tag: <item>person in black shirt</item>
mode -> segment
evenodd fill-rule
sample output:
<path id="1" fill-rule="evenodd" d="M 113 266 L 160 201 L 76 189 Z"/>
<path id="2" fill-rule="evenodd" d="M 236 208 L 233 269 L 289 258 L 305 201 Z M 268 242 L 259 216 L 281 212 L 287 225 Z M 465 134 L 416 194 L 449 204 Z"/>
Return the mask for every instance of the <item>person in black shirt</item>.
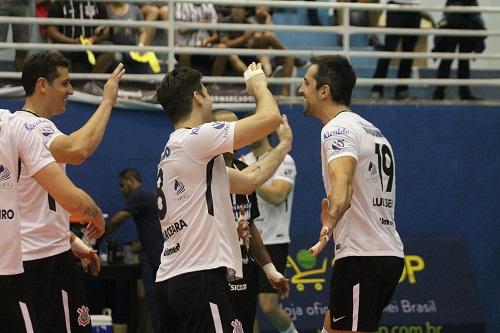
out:
<path id="1" fill-rule="evenodd" d="M 142 265 L 149 264 L 153 276 L 143 276 L 146 292 L 146 296 L 153 326 L 156 332 L 159 332 L 159 319 L 156 306 L 154 281 L 160 262 L 160 258 L 163 248 L 163 238 L 157 212 L 157 194 L 143 185 L 141 176 L 137 170 L 129 168 L 119 173 L 120 189 L 126 200 L 124 205 L 110 220 L 106 225 L 106 236 L 108 236 L 113 232 L 126 220 L 132 216 L 136 225 L 138 236 L 147 258 L 147 262 Z"/>

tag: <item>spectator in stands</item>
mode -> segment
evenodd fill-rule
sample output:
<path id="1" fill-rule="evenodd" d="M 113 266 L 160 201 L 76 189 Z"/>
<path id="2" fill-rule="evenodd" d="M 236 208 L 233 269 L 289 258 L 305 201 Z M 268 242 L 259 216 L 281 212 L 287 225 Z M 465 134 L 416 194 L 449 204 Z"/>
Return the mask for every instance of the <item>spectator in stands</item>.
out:
<path id="1" fill-rule="evenodd" d="M 318 9 L 316 8 L 308 8 L 307 13 L 309 24 L 313 26 L 322 26 L 322 24 L 320 20 L 319 21 Z M 305 0 L 308 1 L 317 1 L 315 0 Z"/>
<path id="2" fill-rule="evenodd" d="M 201 4 L 191 3 L 179 3 L 175 5 L 175 19 L 179 21 L 199 23 L 218 23 L 218 15 L 213 5 L 208 3 Z M 217 31 L 204 29 L 176 29 L 176 45 L 188 47 L 219 47 L 218 41 L 219 37 Z M 191 67 L 192 63 L 203 64 L 210 63 L 212 57 L 204 55 L 198 56 L 193 56 L 190 54 L 178 54 L 179 65 Z M 219 73 L 223 71 L 225 64 L 224 59 L 216 57 L 213 62 L 212 73 Z"/>
<path id="3" fill-rule="evenodd" d="M 147 29 L 143 27 L 138 28 L 128 27 L 112 27 L 110 34 L 110 41 L 116 45 L 137 45 L 142 46 L 146 45 L 148 37 Z M 143 21 L 144 19 L 142 12 L 137 5 L 124 2 L 112 2 L 107 5 L 107 14 L 110 19 L 115 20 L 138 21 Z M 145 73 L 149 72 L 149 66 L 145 63 L 139 63 L 131 58 L 128 52 L 119 53 L 119 59 L 125 66 L 127 73 Z"/>
<path id="4" fill-rule="evenodd" d="M 269 31 L 220 31 L 220 42 L 230 48 L 277 49 L 285 50 L 285 47 L 275 34 Z M 246 9 L 242 7 L 233 7 L 231 10 L 231 15 L 225 18 L 224 23 L 238 23 L 261 24 L 272 24 L 272 19 L 270 7 L 258 6 L 255 9 L 255 15 L 246 18 Z M 233 69 L 239 74 L 243 74 L 247 67 L 244 63 L 249 63 L 256 60 L 262 64 L 262 68 L 266 75 L 270 76 L 273 72 L 270 56 L 260 55 L 254 58 L 242 57 L 234 54 L 227 57 L 223 56 L 216 58 L 227 58 Z M 283 76 L 288 77 L 292 76 L 295 58 L 293 57 L 285 57 L 283 61 Z M 286 96 L 289 95 L 288 85 L 282 85 L 281 94 Z M 216 74 L 221 75 L 222 71 Z"/>
<path id="5" fill-rule="evenodd" d="M 164 21 L 168 20 L 168 5 L 161 5 L 153 3 L 145 3 L 140 8 L 145 20 L 149 21 L 153 21 L 160 20 Z M 155 38 L 156 30 L 157 29 L 150 27 L 145 28 L 146 34 L 146 38 L 143 45 L 152 45 Z"/>
<path id="6" fill-rule="evenodd" d="M 108 39 L 110 33 L 109 28 L 102 26 L 83 26 L 78 24 L 73 26 L 49 26 L 47 31 L 49 39 L 54 43 L 71 44 L 81 44 L 81 36 L 89 39 L 94 44 L 106 44 L 110 43 Z M 50 5 L 48 17 L 53 18 L 90 19 L 108 19 L 106 8 L 102 2 L 97 3 L 93 1 L 56 1 Z M 95 54 L 95 65 L 91 65 L 87 52 L 62 52 L 64 56 L 71 60 L 71 64 L 73 72 L 94 73 L 105 73 L 111 65 L 114 60 L 114 52 Z"/>
<path id="7" fill-rule="evenodd" d="M 0 16 L 34 17 L 35 9 L 35 0 L 0 0 Z M 10 25 L 12 29 L 13 42 L 18 43 L 29 43 L 31 38 L 31 24 L 11 24 L 5 23 L 0 25 L 0 41 L 6 42 Z M 21 71 L 28 52 L 25 50 L 16 50 L 15 57 L 15 67 L 16 71 Z"/>
<path id="8" fill-rule="evenodd" d="M 35 9 L 35 17 L 40 18 L 47 18 L 50 5 L 53 1 L 54 0 L 36 0 Z M 47 26 L 43 25 L 39 25 L 38 27 L 39 33 L 39 40 L 43 42 L 47 42 Z"/>
<path id="9" fill-rule="evenodd" d="M 386 28 L 420 28 L 421 13 L 417 11 L 387 11 L 387 19 Z M 386 35 L 383 51 L 390 52 L 395 51 L 401 39 L 403 52 L 413 52 L 419 36 L 409 35 Z M 374 78 L 386 78 L 391 58 L 382 58 L 378 60 L 376 69 L 374 74 Z M 407 58 L 400 61 L 397 78 L 408 78 L 410 77 L 413 60 L 412 58 Z M 395 97 L 398 101 L 410 98 L 407 85 L 396 85 Z M 388 4 L 393 4 L 400 5 L 402 9 L 412 6 L 421 5 L 421 0 L 398 0 L 396 1 L 389 1 Z M 383 96 L 383 85 L 375 85 L 372 89 L 371 98 L 378 99 Z"/>
<path id="10" fill-rule="evenodd" d="M 368 10 L 351 10 L 349 19 L 350 21 L 350 25 L 357 26 L 361 26 L 378 27 L 378 25 L 380 15 L 380 11 L 376 10 L 366 11 Z M 383 45 L 378 38 L 377 34 L 371 34 L 368 41 L 369 45 L 373 47 L 378 50 L 383 50 Z M 337 10 L 337 8 L 334 12 L 335 16 L 335 21 L 338 26 L 343 25 L 343 9 Z M 379 0 L 337 0 L 337 2 L 366 3 L 364 4 L 376 4 L 380 2 Z M 337 41 L 338 45 L 341 46 L 343 45 L 342 35 L 339 35 Z"/>
<path id="11" fill-rule="evenodd" d="M 470 53 L 474 52 L 479 53 L 483 52 L 485 48 L 484 37 L 480 36 L 465 37 L 459 36 L 445 36 L 441 35 L 435 37 L 433 52 L 442 52 L 453 53 L 458 47 L 458 52 L 463 53 Z M 448 29 L 462 29 L 485 30 L 485 25 L 480 13 L 460 13 L 446 12 L 443 19 L 438 23 L 439 28 Z M 437 74 L 437 78 L 450 78 L 450 70 L 453 59 L 441 59 Z M 458 70 L 457 77 L 460 79 L 466 79 L 470 77 L 470 72 L 469 59 L 462 59 L 458 61 Z M 459 87 L 459 95 L 462 100 L 477 100 L 478 98 L 472 94 L 469 86 L 463 85 Z M 446 6 L 478 6 L 477 0 L 447 0 Z M 439 86 L 434 90 L 433 99 L 438 100 L 444 100 L 446 86 Z"/>

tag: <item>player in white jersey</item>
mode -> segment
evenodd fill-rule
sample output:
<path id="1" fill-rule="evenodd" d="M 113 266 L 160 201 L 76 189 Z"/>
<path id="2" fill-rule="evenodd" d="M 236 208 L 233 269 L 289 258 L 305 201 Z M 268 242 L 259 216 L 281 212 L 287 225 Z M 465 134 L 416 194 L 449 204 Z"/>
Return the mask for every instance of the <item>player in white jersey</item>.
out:
<path id="1" fill-rule="evenodd" d="M 271 178 L 263 185 L 258 188 L 257 192 L 260 215 L 254 222 L 261 234 L 262 240 L 266 248 L 277 268 L 283 275 L 285 271 L 290 239 L 289 233 L 293 196 L 293 192 L 296 174 L 295 162 L 291 156 L 287 154 L 285 158 Z M 292 321 L 279 304 L 279 296 L 276 291 L 269 283 L 263 271 L 260 269 L 258 278 L 259 288 L 259 303 L 261 310 L 279 332 L 292 333 L 297 332 Z M 272 147 L 267 137 L 266 137 L 251 144 L 252 151 L 241 157 L 242 161 L 248 164 L 254 163 L 258 160 L 265 158 Z M 256 320 L 254 332 L 259 328 Z"/>
<path id="2" fill-rule="evenodd" d="M 402 272 L 404 263 L 403 245 L 396 230 L 394 215 L 396 181 L 394 155 L 390 144 L 378 128 L 350 110 L 351 95 L 356 81 L 356 74 L 347 59 L 341 56 L 323 56 L 311 58 L 311 64 L 298 91 L 304 98 L 304 114 L 318 118 L 324 125 L 321 134 L 321 150 L 323 179 L 326 195 L 322 202 L 320 241 L 309 250 L 316 256 L 328 242 L 332 232 L 335 244 L 335 262 L 331 280 L 329 313 L 325 317 L 324 332 L 377 332 L 383 309 L 389 303 Z"/>
<path id="3" fill-rule="evenodd" d="M 37 332 L 67 332 L 68 328 L 73 332 L 91 332 L 89 310 L 83 287 L 80 271 L 74 261 L 72 253 L 84 260 L 91 259 L 94 267 L 98 266 L 98 258 L 91 248 L 86 246 L 79 239 L 69 236 L 69 215 L 45 190 L 32 180 L 22 165 L 19 186 L 20 209 L 22 220 L 21 224 L 23 259 L 25 270 L 25 279 L 30 295 L 30 304 L 37 315 L 34 324 Z M 115 70 L 106 84 L 103 93 L 103 100 L 96 111 L 84 126 L 69 135 L 64 135 L 49 118 L 65 112 L 67 98 L 74 93 L 69 76 L 69 60 L 56 53 L 44 52 L 32 55 L 23 66 L 22 83 L 27 96 L 23 108 L 15 113 L 18 117 L 22 117 L 30 130 L 39 132 L 44 137 L 44 143 L 64 171 L 66 163 L 80 164 L 95 150 L 102 139 L 112 108 L 116 101 L 119 81 L 124 72 L 121 63 Z"/>
<path id="4" fill-rule="evenodd" d="M 32 318 L 37 315 L 27 305 L 26 297 L 28 294 L 23 283 L 23 267 L 22 263 L 19 200 L 17 195 L 20 163 L 28 170 L 28 174 L 53 196 L 65 209 L 87 221 L 92 219 L 89 229 L 89 235 L 94 238 L 98 237 L 104 229 L 104 220 L 100 210 L 88 195 L 74 186 L 55 162 L 52 156 L 44 145 L 42 137 L 38 132 L 31 130 L 22 119 L 13 115 L 7 110 L 0 110 L 0 176 L 0 294 L 2 298 L 2 306 L 0 306 L 0 326 L 4 332 L 33 332 Z"/>
<path id="5" fill-rule="evenodd" d="M 231 194 L 231 200 L 234 220 L 238 225 L 238 234 L 243 241 L 240 242 L 243 270 L 243 278 L 229 283 L 231 292 L 232 305 L 242 325 L 244 332 L 254 332 L 254 326 L 257 302 L 261 282 L 258 275 L 262 273 L 265 283 L 282 298 L 288 297 L 289 291 L 288 281 L 284 277 L 275 267 L 275 262 L 269 254 L 263 242 L 259 231 L 254 222 L 260 216 L 255 189 L 249 194 Z M 226 167 L 241 170 L 251 166 L 235 158 L 234 153 L 224 153 Z M 228 110 L 218 109 L 213 112 L 214 120 L 233 122 L 238 120 L 236 114 Z M 267 159 L 278 168 L 287 154 L 283 154 L 280 158 L 276 157 L 271 149 L 261 161 Z M 286 141 L 286 137 L 291 134 L 291 129 L 285 125 L 280 127 L 280 141 Z M 280 281 L 281 286 L 275 281 Z"/>
<path id="6" fill-rule="evenodd" d="M 159 214 L 165 241 L 160 267 L 157 274 L 159 311 L 161 319 L 162 332 L 188 333 L 193 332 L 242 332 L 241 323 L 235 315 L 230 303 L 228 282 L 242 277 L 241 254 L 231 206 L 230 193 L 251 193 L 252 188 L 265 182 L 273 173 L 276 167 L 266 163 L 259 162 L 244 170 L 226 169 L 222 154 L 233 151 L 263 137 L 276 129 L 282 123 L 278 107 L 267 85 L 267 80 L 259 64 L 252 63 L 245 74 L 247 90 L 256 99 L 256 113 L 250 117 L 234 122 L 213 122 L 212 109 L 212 100 L 201 81 L 201 73 L 190 68 L 179 67 L 168 73 L 157 89 L 158 100 L 168 115 L 175 128 L 164 149 L 158 168 L 158 200 Z M 276 154 L 285 154 L 291 149 L 291 137 L 288 143 L 276 148 Z"/>

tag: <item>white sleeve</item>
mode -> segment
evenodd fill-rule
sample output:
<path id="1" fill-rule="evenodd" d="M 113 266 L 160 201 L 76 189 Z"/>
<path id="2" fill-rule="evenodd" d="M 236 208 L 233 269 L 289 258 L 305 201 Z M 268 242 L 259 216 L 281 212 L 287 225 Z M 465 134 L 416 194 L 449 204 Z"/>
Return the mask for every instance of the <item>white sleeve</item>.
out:
<path id="1" fill-rule="evenodd" d="M 290 155 L 286 155 L 285 159 L 284 160 L 278 168 L 274 175 L 273 180 L 280 179 L 280 180 L 284 180 L 289 182 L 293 185 L 295 181 L 296 175 L 297 173 L 295 163 L 293 159 Z"/>
<path id="2" fill-rule="evenodd" d="M 210 123 L 206 123 L 198 127 L 192 128 L 190 133 L 183 147 L 187 153 L 191 155 L 196 160 L 203 161 L 207 161 L 223 153 L 229 152 L 233 152 L 234 148 L 234 138 L 235 122 L 212 122 Z"/>
<path id="3" fill-rule="evenodd" d="M 19 156 L 30 177 L 35 174 L 50 163 L 55 162 L 55 160 L 47 148 L 45 144 L 43 135 L 37 130 L 29 130 L 22 126 L 17 126 L 16 134 L 19 139 Z"/>
<path id="4" fill-rule="evenodd" d="M 50 148 L 51 143 L 52 145 L 53 140 L 59 136 L 64 135 L 55 125 L 55 124 L 50 121 L 47 120 L 47 122 L 42 123 L 38 125 L 36 129 L 40 134 L 43 140 L 43 144 L 48 148 Z"/>
<path id="5" fill-rule="evenodd" d="M 324 152 L 328 162 L 339 157 L 350 156 L 358 160 L 359 150 L 359 137 L 355 129 L 351 126 L 348 127 L 343 124 L 329 124 L 323 128 L 321 135 L 322 149 Z"/>

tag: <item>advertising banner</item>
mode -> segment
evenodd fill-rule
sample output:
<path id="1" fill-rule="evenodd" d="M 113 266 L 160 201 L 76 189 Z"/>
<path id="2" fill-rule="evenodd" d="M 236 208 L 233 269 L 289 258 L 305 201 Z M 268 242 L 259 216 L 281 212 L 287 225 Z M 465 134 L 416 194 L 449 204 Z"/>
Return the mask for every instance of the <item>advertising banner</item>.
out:
<path id="1" fill-rule="evenodd" d="M 405 267 L 393 299 L 385 309 L 378 333 L 476 333 L 484 332 L 484 322 L 476 290 L 470 269 L 463 241 L 458 238 L 416 238 L 404 240 L 405 248 Z M 288 258 L 286 275 L 291 281 L 291 296 L 280 304 L 293 320 L 299 332 L 303 333 L 307 332 L 314 333 L 321 331 L 323 318 L 328 306 L 329 284 L 333 262 L 331 249 L 325 249 L 323 257 L 314 258 L 304 249 L 294 247 L 292 242 Z M 275 332 L 261 314 L 259 320 L 261 332 Z M 297 240 L 296 244 L 314 244 Z"/>

